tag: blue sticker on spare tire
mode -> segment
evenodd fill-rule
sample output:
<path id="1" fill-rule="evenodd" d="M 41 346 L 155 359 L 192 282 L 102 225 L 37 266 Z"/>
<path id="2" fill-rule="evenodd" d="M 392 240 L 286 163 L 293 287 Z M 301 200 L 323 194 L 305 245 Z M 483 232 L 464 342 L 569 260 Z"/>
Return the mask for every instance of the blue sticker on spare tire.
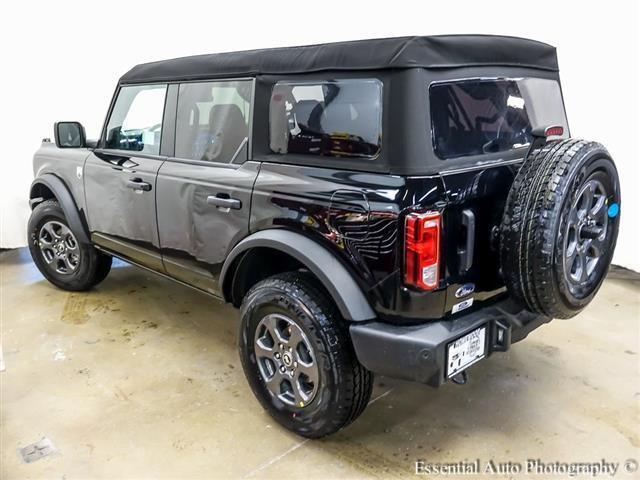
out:
<path id="1" fill-rule="evenodd" d="M 620 208 L 618 203 L 612 203 L 608 208 L 607 213 L 610 218 L 612 218 L 616 217 L 619 213 Z"/>

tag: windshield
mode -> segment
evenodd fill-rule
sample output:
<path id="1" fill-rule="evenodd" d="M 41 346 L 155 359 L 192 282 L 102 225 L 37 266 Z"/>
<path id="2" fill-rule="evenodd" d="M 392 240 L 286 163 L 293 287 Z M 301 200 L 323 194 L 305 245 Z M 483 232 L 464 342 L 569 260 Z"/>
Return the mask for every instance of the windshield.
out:
<path id="1" fill-rule="evenodd" d="M 537 78 L 524 78 L 522 79 L 477 79 L 435 83 L 430 86 L 429 91 L 431 109 L 432 135 L 435 153 L 442 159 L 502 152 L 527 146 L 531 143 L 532 125 L 539 126 L 561 125 L 568 131 L 560 87 L 557 81 Z"/>

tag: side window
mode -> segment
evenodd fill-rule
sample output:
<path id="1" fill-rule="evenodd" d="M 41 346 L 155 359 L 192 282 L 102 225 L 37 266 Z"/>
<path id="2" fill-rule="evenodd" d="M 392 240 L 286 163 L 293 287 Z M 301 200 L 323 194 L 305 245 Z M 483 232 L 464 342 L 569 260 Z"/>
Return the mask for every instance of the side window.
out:
<path id="1" fill-rule="evenodd" d="M 162 124 L 166 90 L 166 85 L 145 85 L 143 86 L 126 86 L 121 88 L 117 98 L 106 129 L 106 148 L 128 150 L 151 154 L 159 154 Z"/>
<path id="2" fill-rule="evenodd" d="M 179 158 L 226 163 L 232 160 L 247 160 L 248 142 L 251 108 L 252 80 L 241 81 L 227 81 L 196 83 L 187 83 L 180 85 L 177 110 L 175 156 Z"/>
<path id="3" fill-rule="evenodd" d="M 382 82 L 373 79 L 341 80 L 317 82 L 278 82 L 273 89 L 270 105 L 270 149 L 276 153 L 293 153 L 330 156 L 335 157 L 356 157 L 373 158 L 379 153 L 381 141 L 382 123 Z"/>

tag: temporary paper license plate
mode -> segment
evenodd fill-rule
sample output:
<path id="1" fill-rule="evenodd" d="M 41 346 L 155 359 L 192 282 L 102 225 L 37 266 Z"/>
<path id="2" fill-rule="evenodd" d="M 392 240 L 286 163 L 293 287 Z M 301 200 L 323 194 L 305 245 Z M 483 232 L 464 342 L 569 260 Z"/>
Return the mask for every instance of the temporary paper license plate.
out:
<path id="1" fill-rule="evenodd" d="M 486 326 L 483 326 L 448 344 L 447 349 L 447 375 L 449 378 L 455 375 L 485 357 L 485 346 Z"/>

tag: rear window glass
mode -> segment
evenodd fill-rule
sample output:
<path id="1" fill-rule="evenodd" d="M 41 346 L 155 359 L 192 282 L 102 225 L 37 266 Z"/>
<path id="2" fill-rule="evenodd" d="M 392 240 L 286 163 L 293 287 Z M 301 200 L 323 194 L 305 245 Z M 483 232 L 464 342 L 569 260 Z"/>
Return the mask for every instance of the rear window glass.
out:
<path id="1" fill-rule="evenodd" d="M 467 80 L 431 84 L 429 89 L 432 125 L 432 134 L 435 152 L 442 159 L 502 152 L 530 145 L 531 138 L 532 124 L 541 126 L 560 125 L 566 128 L 566 120 L 559 84 L 553 80 L 530 78 L 523 79 Z"/>
<path id="2" fill-rule="evenodd" d="M 270 105 L 270 147 L 273 152 L 284 154 L 289 153 L 319 155 L 338 157 L 358 157 L 371 158 L 376 156 L 380 149 L 382 122 L 382 83 L 374 78 L 364 80 L 345 80 L 314 82 L 278 82 L 273 89 Z"/>

